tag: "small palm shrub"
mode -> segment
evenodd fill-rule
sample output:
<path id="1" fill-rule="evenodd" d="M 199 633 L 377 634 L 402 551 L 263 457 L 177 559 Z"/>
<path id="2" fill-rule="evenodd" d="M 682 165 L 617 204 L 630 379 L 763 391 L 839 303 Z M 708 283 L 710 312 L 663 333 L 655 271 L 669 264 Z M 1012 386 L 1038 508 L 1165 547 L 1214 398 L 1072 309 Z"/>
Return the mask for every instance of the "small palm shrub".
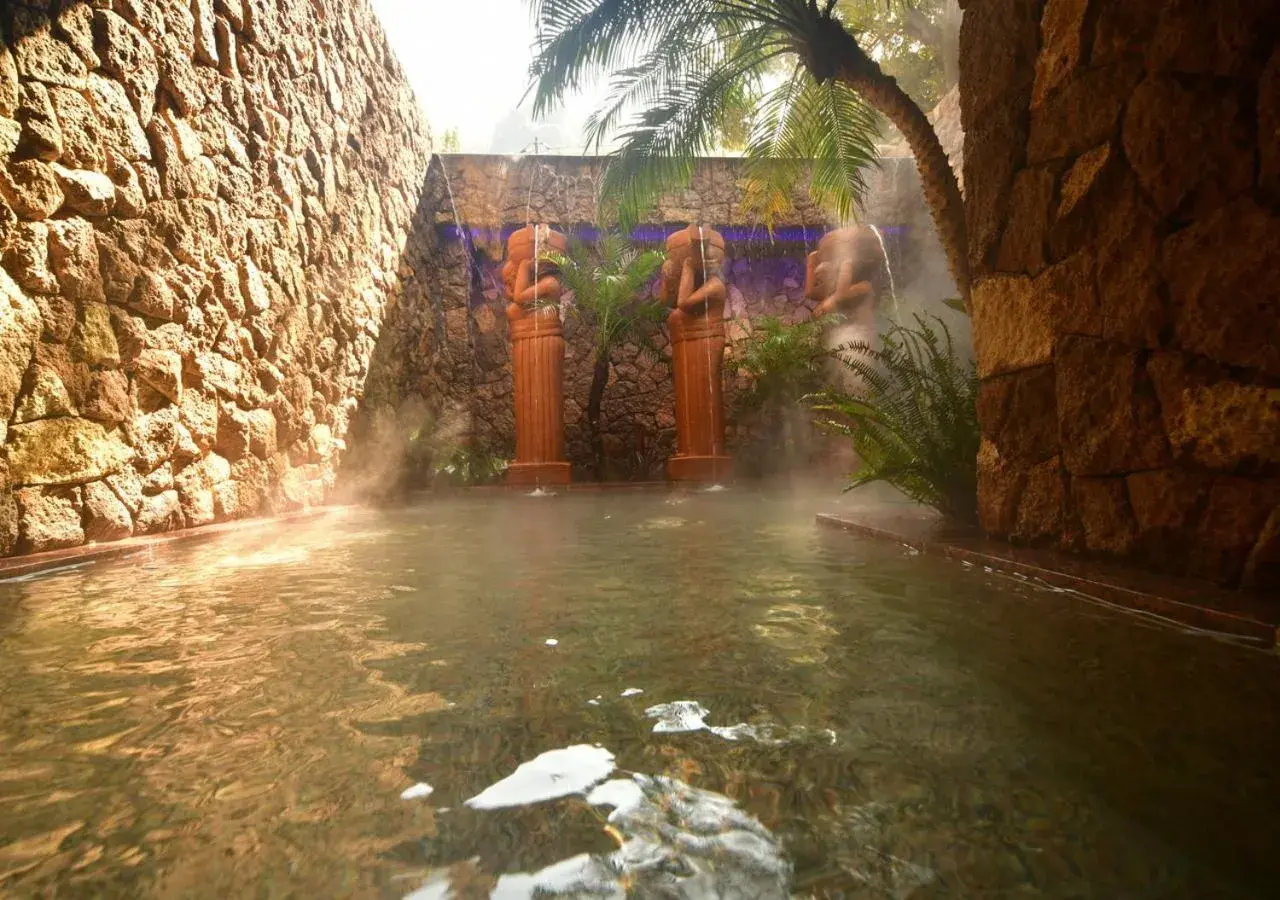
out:
<path id="1" fill-rule="evenodd" d="M 613 355 L 619 346 L 631 340 L 648 349 L 668 312 L 665 304 L 649 295 L 649 288 L 665 257 L 662 251 L 639 249 L 617 233 L 603 233 L 594 247 L 576 239 L 571 241 L 568 255 L 550 254 L 545 259 L 557 266 L 565 289 L 574 293 L 572 313 L 594 330 L 594 366 L 586 413 L 597 479 L 602 479 L 604 472 L 604 450 L 600 422 L 603 400 L 613 362 Z"/>
<path id="2" fill-rule="evenodd" d="M 805 321 L 788 326 L 780 317 L 768 316 L 754 321 L 750 335 L 734 343 L 732 355 L 726 357 L 725 368 L 748 376 L 749 384 L 734 398 L 733 419 L 749 426 L 750 437 L 736 453 L 743 471 L 763 475 L 807 462 L 814 449 L 813 415 L 806 398 L 825 387 L 824 366 L 829 353 L 823 348 L 823 330 L 831 321 Z"/>
<path id="3" fill-rule="evenodd" d="M 957 353 L 949 331 L 940 319 L 915 317 L 916 326 L 894 325 L 887 330 L 878 349 L 861 343 L 840 348 L 839 356 L 862 381 L 865 389 L 857 395 L 828 390 L 815 397 L 815 408 L 822 416 L 822 424 L 828 431 L 849 437 L 862 463 L 845 490 L 882 480 L 911 498 L 959 521 L 974 522 L 977 518 L 977 459 L 980 437 L 976 408 L 978 381 L 975 365 Z"/>

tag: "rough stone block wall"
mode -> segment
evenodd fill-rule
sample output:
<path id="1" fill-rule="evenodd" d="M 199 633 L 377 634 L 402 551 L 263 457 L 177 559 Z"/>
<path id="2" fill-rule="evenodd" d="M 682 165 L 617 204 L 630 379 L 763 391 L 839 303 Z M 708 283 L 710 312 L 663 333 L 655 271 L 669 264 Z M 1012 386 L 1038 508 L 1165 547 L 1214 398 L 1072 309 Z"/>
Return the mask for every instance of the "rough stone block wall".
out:
<path id="1" fill-rule="evenodd" d="M 548 223 L 566 232 L 588 233 L 596 223 L 598 187 L 605 162 L 598 158 L 447 155 L 431 167 L 430 194 L 439 199 L 433 215 L 441 236 L 431 278 L 437 288 L 430 308 L 401 305 L 393 332 L 400 348 L 384 355 L 380 346 L 376 394 L 388 436 L 443 419 L 478 451 L 506 459 L 515 447 L 510 352 L 499 273 L 506 234 L 529 221 Z M 642 225 L 643 238 L 659 244 L 665 234 L 694 221 L 723 230 L 728 240 L 728 326 L 731 343 L 746 336 L 753 320 L 769 314 L 793 321 L 809 318 L 810 304 L 803 297 L 804 257 L 830 225 L 828 216 L 799 195 L 789 216 L 777 223 L 773 241 L 764 225 L 745 214 L 745 189 L 739 162 L 731 159 L 700 160 L 688 190 L 661 199 Z M 963 341 L 967 336 L 965 319 L 948 311 L 938 300 L 955 293 L 922 196 L 914 161 L 909 158 L 887 158 L 870 175 L 871 187 L 863 220 L 884 227 L 903 316 L 916 309 L 946 317 Z M 661 331 L 655 336 L 659 357 L 633 344 L 620 349 L 604 401 L 601 426 L 610 478 L 662 478 L 662 465 L 674 449 L 674 399 L 670 372 L 661 356 L 666 340 Z M 579 478 L 592 478 L 592 454 L 585 416 L 594 359 L 590 328 L 566 314 L 566 450 Z M 730 422 L 729 448 L 745 462 L 754 438 L 750 422 Z M 424 411 L 417 401 L 423 381 L 441 385 L 433 410 Z M 727 382 L 727 405 L 749 384 L 741 374 Z M 374 441 L 383 460 L 397 456 L 395 440 Z M 471 236 L 466 245 L 455 237 L 458 224 Z M 410 410 L 398 419 L 390 411 L 399 404 Z"/>
<path id="2" fill-rule="evenodd" d="M 979 462 L 982 525 L 992 534 L 1145 561 L 1166 571 L 1261 587 L 1280 584 L 1280 149 L 1280 3 L 1275 0 L 968 0 L 962 35 L 962 116 L 966 133 L 965 178 L 975 287 L 972 312 L 982 386 L 979 413 L 985 437 Z"/>
<path id="3" fill-rule="evenodd" d="M 387 306 L 395 303 L 431 246 L 410 236 L 423 194 L 430 142 L 416 103 L 366 1 L 340 0 L 33 0 L 0 8 L 0 538 L 0 555 L 64 547 L 316 504 L 329 492 Z"/>

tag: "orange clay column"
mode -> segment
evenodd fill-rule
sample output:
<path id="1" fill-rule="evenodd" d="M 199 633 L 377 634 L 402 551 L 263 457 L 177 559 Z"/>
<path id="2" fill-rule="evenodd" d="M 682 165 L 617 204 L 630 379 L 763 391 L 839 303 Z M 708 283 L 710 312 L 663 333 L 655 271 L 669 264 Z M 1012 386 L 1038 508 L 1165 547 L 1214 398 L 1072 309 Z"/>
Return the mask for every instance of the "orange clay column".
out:
<path id="1" fill-rule="evenodd" d="M 668 460 L 667 473 L 671 480 L 715 483 L 732 477 L 732 461 L 725 452 L 722 364 L 726 341 L 724 322 L 725 286 L 722 276 L 725 245 L 720 233 L 694 225 L 669 237 L 662 283 L 663 299 L 674 308 L 667 319 L 672 347 L 677 435 L 677 454 Z"/>
<path id="2" fill-rule="evenodd" d="M 508 470 L 507 482 L 514 485 L 562 485 L 570 483 L 570 464 L 564 459 L 563 374 L 565 347 L 558 305 L 562 287 L 555 267 L 543 258 L 548 252 L 565 253 L 568 245 L 564 236 L 545 226 L 527 226 L 511 235 L 502 276 L 510 302 L 506 310 L 512 344 L 514 388 L 516 458 Z"/>

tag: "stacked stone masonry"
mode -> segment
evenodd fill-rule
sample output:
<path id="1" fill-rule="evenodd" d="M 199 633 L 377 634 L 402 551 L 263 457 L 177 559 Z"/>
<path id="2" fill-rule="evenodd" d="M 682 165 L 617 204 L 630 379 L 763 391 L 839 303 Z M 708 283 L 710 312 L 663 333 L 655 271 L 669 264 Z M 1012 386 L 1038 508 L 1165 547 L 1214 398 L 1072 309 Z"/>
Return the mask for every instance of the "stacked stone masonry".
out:
<path id="1" fill-rule="evenodd" d="M 0 511 L 0 555 L 40 551 L 301 507 L 327 499 L 387 307 L 415 289 L 413 274 L 429 253 L 429 239 L 411 235 L 425 185 L 429 143 L 426 125 L 379 25 L 364 0 L 31 0 L 0 8 Z"/>
<path id="2" fill-rule="evenodd" d="M 1280 2 L 1273 0 L 968 0 L 962 35 L 962 108 L 976 349 L 981 377 L 980 499 L 982 524 L 992 534 L 1147 562 L 1166 571 L 1261 587 L 1280 585 L 1280 149 Z"/>

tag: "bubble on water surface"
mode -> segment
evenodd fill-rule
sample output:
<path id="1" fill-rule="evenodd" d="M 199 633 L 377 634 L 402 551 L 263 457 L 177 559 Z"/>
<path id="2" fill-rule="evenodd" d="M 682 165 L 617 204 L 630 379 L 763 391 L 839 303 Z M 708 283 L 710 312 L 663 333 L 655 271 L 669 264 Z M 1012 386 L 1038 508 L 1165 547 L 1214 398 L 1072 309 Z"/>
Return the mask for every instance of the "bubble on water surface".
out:
<path id="1" fill-rule="evenodd" d="M 518 766 L 515 772 L 466 801 L 466 805 L 474 809 L 487 810 L 531 804 L 583 792 L 609 776 L 615 769 L 613 753 L 601 747 L 583 744 L 546 752 Z"/>
<path id="2" fill-rule="evenodd" d="M 554 647 L 558 645 L 558 640 L 554 638 L 549 638 L 544 641 L 546 646 L 550 647 Z"/>

